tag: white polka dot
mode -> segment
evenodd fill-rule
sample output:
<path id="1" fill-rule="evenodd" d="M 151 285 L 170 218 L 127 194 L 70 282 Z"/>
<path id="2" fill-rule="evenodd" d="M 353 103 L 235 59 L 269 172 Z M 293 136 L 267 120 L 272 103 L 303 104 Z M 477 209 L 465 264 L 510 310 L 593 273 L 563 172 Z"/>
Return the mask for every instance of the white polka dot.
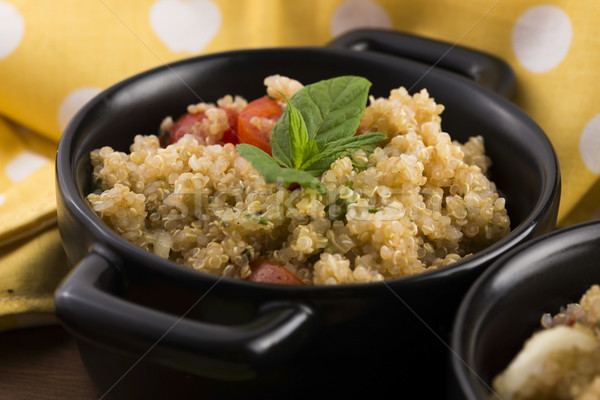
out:
<path id="1" fill-rule="evenodd" d="M 0 206 L 1 206 L 5 203 L 6 199 L 6 196 L 2 194 L 0 194 Z"/>
<path id="2" fill-rule="evenodd" d="M 335 12 L 331 22 L 331 32 L 333 36 L 338 36 L 352 30 L 362 28 L 376 28 L 391 29 L 393 26 L 391 19 L 387 12 L 375 2 L 366 0 L 347 0 L 338 7 Z"/>
<path id="3" fill-rule="evenodd" d="M 550 70 L 558 65 L 568 53 L 572 38 L 572 26 L 569 16 L 562 10 L 556 6 L 542 5 L 530 8 L 520 16 L 513 27 L 512 36 L 512 44 L 518 61 L 527 69 L 532 72 L 539 73 Z"/>
<path id="4" fill-rule="evenodd" d="M 23 151 L 8 163 L 5 168 L 5 173 L 10 180 L 14 182 L 18 182 L 28 177 L 38 169 L 50 161 L 49 159 L 36 153 L 29 151 Z"/>
<path id="5" fill-rule="evenodd" d="M 17 48 L 23 36 L 25 27 L 23 18 L 17 9 L 11 4 L 0 0 L 0 59 L 7 57 L 10 54 Z"/>
<path id="6" fill-rule="evenodd" d="M 600 114 L 598 114 L 587 123 L 582 132 L 579 145 L 580 147 L 580 153 L 586 167 L 591 171 L 595 173 L 600 173 Z"/>
<path id="7" fill-rule="evenodd" d="M 203 0 L 182 1 L 178 0 L 160 0 L 155 2 L 151 8 L 149 17 L 152 28 L 157 35 L 172 52 L 180 52 L 195 53 L 202 50 L 210 43 L 217 33 L 221 25 L 221 13 L 217 5 L 213 1 Z"/>
<path id="8" fill-rule="evenodd" d="M 85 87 L 72 92 L 63 100 L 59 108 L 57 117 L 60 128 L 64 130 L 72 118 L 88 101 L 101 92 L 102 89 L 90 87 Z"/>

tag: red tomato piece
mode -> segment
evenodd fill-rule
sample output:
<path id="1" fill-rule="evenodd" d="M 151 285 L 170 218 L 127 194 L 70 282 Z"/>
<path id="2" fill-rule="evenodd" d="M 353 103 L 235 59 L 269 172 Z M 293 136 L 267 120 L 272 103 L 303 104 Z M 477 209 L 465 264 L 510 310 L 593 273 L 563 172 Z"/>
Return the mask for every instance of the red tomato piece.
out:
<path id="1" fill-rule="evenodd" d="M 235 110 L 228 108 L 224 108 L 227 113 L 229 126 L 229 129 L 225 131 L 221 142 L 226 143 L 239 144 L 239 138 L 237 130 L 239 114 Z"/>
<path id="2" fill-rule="evenodd" d="M 175 143 L 183 136 L 188 133 L 201 137 L 207 137 L 210 133 L 194 127 L 195 124 L 200 123 L 206 118 L 206 114 L 203 112 L 198 113 L 185 113 L 176 120 L 171 128 L 170 136 L 167 145 Z M 239 143 L 237 132 L 237 124 L 238 114 L 234 109 L 222 107 L 222 108 L 227 114 L 229 128 L 224 133 L 222 138 L 219 142 L 220 144 L 231 143 L 235 144 Z"/>
<path id="3" fill-rule="evenodd" d="M 277 101 L 265 96 L 251 102 L 240 112 L 238 120 L 238 132 L 240 143 L 247 143 L 256 146 L 271 155 L 270 136 L 271 138 L 271 127 L 256 125 L 251 123 L 252 118 L 257 117 L 266 119 L 277 122 L 283 113 L 283 107 Z"/>
<path id="4" fill-rule="evenodd" d="M 278 263 L 263 258 L 259 258 L 254 260 L 250 263 L 251 273 L 247 280 L 254 282 L 296 285 L 304 285 L 304 282 L 294 274 Z"/>

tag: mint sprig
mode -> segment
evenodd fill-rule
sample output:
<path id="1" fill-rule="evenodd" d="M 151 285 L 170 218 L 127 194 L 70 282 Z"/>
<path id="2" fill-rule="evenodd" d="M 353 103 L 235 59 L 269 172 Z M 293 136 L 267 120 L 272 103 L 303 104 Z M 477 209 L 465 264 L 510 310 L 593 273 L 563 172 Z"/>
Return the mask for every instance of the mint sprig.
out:
<path id="1" fill-rule="evenodd" d="M 304 187 L 312 187 L 324 194 L 326 190 L 317 177 L 330 168 L 331 163 L 354 150 L 371 146 L 386 138 L 385 134 L 376 132 L 355 136 L 359 124 L 365 109 L 369 90 L 371 83 L 364 78 L 353 76 L 342 76 L 308 85 L 286 100 L 288 106 L 272 130 L 271 141 L 272 157 L 256 147 L 248 144 L 238 144 L 235 149 L 260 172 L 268 183 L 283 183 L 286 187 L 293 183 L 297 183 Z"/>

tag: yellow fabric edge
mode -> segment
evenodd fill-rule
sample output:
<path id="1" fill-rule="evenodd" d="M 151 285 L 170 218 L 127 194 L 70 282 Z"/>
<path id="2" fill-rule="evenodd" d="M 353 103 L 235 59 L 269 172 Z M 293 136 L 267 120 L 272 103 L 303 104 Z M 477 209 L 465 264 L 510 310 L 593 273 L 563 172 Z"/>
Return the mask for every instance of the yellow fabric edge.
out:
<path id="1" fill-rule="evenodd" d="M 35 323 L 36 315 L 42 323 L 54 314 L 54 292 L 60 281 L 68 274 L 69 268 L 56 224 L 49 227 L 30 238 L 25 238 L 0 248 L 0 330 L 15 329 L 23 326 L 22 320 L 12 318 L 16 315 L 29 315 L 26 323 L 27 327 Z"/>
<path id="2" fill-rule="evenodd" d="M 53 293 L 37 295 L 30 295 L 0 299 L 0 315 L 12 315 L 26 312 L 51 313 L 55 312 L 54 311 Z"/>
<path id="3" fill-rule="evenodd" d="M 53 313 L 28 312 L 28 313 L 8 315 L 0 317 L 0 332 L 4 332 L 19 329 L 55 325 L 59 324 L 59 322 Z"/>

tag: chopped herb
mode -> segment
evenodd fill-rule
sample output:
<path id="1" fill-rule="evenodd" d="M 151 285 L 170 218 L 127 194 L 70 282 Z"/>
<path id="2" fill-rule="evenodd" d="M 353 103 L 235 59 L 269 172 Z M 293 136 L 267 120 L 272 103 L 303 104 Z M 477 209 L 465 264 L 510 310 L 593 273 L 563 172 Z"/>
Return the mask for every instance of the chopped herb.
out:
<path id="1" fill-rule="evenodd" d="M 330 221 L 340 220 L 344 220 L 346 216 L 347 212 L 347 203 L 343 199 L 339 198 L 325 206 L 324 210 L 328 216 Z"/>
<path id="2" fill-rule="evenodd" d="M 252 253 L 251 248 L 246 248 L 240 253 L 245 256 L 247 256 L 246 257 L 249 263 L 252 259 Z"/>
<path id="3" fill-rule="evenodd" d="M 231 224 L 230 223 L 226 221 L 222 221 L 221 226 L 222 224 L 222 227 L 226 228 L 230 227 Z"/>
<path id="4" fill-rule="evenodd" d="M 353 189 L 354 185 L 354 182 L 352 181 L 350 181 L 348 185 L 348 188 Z"/>
<path id="5" fill-rule="evenodd" d="M 268 225 L 269 221 L 265 218 L 258 215 L 246 214 L 244 216 L 253 222 L 262 225 Z"/>
<path id="6" fill-rule="evenodd" d="M 358 162 L 352 161 L 352 166 L 358 170 L 365 170 L 369 168 L 371 166 L 367 164 L 356 163 Z"/>
<path id="7" fill-rule="evenodd" d="M 316 178 L 329 168 L 332 162 L 346 155 L 353 150 L 371 146 L 386 138 L 385 134 L 374 132 L 355 136 L 359 124 L 365 109 L 369 90 L 371 83 L 364 78 L 353 76 L 342 76 L 308 85 L 293 95 L 290 99 L 284 98 L 288 105 L 283 114 L 272 129 L 271 138 L 272 157 L 256 147 L 248 144 L 238 144 L 235 149 L 254 166 L 265 178 L 268 183 L 282 183 L 287 187 L 294 182 L 304 187 L 310 187 L 325 195 L 325 186 Z"/>
<path id="8" fill-rule="evenodd" d="M 372 214 L 376 213 L 381 210 L 375 209 L 368 209 L 368 212 Z"/>
<path id="9" fill-rule="evenodd" d="M 338 198 L 333 202 L 326 205 L 324 209 L 326 213 L 328 211 L 331 206 L 339 205 L 343 204 L 344 200 L 340 198 Z"/>

